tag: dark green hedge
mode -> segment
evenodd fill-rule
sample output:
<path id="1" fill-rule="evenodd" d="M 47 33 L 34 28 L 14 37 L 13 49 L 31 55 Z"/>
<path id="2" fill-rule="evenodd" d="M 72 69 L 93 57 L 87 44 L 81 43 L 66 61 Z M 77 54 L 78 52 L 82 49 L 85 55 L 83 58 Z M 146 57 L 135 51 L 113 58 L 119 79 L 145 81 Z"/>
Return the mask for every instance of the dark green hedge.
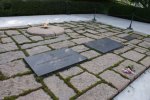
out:
<path id="1" fill-rule="evenodd" d="M 123 5 L 119 4 L 118 5 L 112 6 L 109 11 L 109 15 L 123 18 L 130 19 L 132 18 L 132 15 L 134 15 L 133 19 L 139 21 L 146 22 L 150 23 L 150 8 L 139 8 L 127 5 Z"/>
<path id="2" fill-rule="evenodd" d="M 64 14 L 68 13 L 74 14 L 79 13 L 77 14 L 86 13 L 93 13 L 95 8 L 97 9 L 97 12 L 102 13 L 107 13 L 106 9 L 110 7 L 111 4 L 107 5 L 109 4 L 105 2 L 98 2 L 80 1 L 70 1 L 66 2 L 65 0 L 33 0 L 29 0 L 25 2 L 24 2 L 21 0 L 2 0 L 4 1 L 0 1 L 0 16 L 13 16 L 36 15 L 40 15 L 57 14 Z"/>
<path id="3" fill-rule="evenodd" d="M 5 16 L 16 16 L 35 15 L 42 15 L 61 14 L 87 14 L 94 13 L 96 8 L 96 13 L 104 14 L 108 14 L 112 16 L 120 17 L 122 18 L 131 19 L 133 11 L 135 16 L 134 19 L 135 20 L 146 22 L 150 22 L 150 8 L 148 9 L 137 8 L 130 6 L 120 4 L 116 3 L 110 1 L 112 0 L 93 0 L 95 1 L 89 0 L 26 0 L 25 2 L 21 0 L 0 0 L 0 17 Z"/>

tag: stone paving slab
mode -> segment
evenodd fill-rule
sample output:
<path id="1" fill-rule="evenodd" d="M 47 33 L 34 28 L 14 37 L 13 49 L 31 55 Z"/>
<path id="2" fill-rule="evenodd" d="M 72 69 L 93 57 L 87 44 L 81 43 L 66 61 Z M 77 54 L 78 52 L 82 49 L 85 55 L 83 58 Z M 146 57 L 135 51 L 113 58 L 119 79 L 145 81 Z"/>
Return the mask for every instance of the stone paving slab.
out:
<path id="1" fill-rule="evenodd" d="M 150 42 L 147 42 L 145 41 L 141 43 L 138 45 L 145 48 L 150 48 Z"/>
<path id="2" fill-rule="evenodd" d="M 149 56 L 145 58 L 140 62 L 147 67 L 150 67 L 150 56 Z"/>
<path id="3" fill-rule="evenodd" d="M 113 84 L 119 91 L 122 90 L 126 85 L 127 87 L 127 84 L 131 81 L 129 80 L 124 78 L 118 74 L 112 71 L 108 71 L 110 70 L 106 71 L 99 76 L 101 77 L 109 83 Z"/>
<path id="4" fill-rule="evenodd" d="M 88 38 L 87 37 L 85 38 L 73 39 L 72 41 L 78 44 L 81 44 L 86 43 L 93 40 L 94 39 Z"/>
<path id="5" fill-rule="evenodd" d="M 112 66 L 113 66 L 123 60 L 124 59 L 119 56 L 111 53 L 108 53 L 108 54 L 101 56 L 92 60 L 93 61 L 86 62 L 82 64 L 81 63 L 81 67 L 85 68 L 86 69 L 90 72 L 97 74 L 105 70 L 106 69 L 111 67 Z"/>
<path id="6" fill-rule="evenodd" d="M 22 34 L 20 33 L 16 30 L 7 30 L 9 31 L 5 31 L 9 36 L 16 35 Z"/>
<path id="7" fill-rule="evenodd" d="M 124 57 L 134 61 L 138 61 L 144 57 L 145 55 L 137 52 L 135 51 L 129 51 L 121 55 Z"/>
<path id="8" fill-rule="evenodd" d="M 141 65 L 129 60 L 127 60 L 125 61 L 118 66 L 119 67 L 114 68 L 114 70 L 127 77 L 131 80 L 132 80 L 137 77 L 140 73 L 146 69 L 146 67 Z M 123 73 L 123 69 L 129 66 L 132 66 L 134 68 L 135 72 L 135 74 L 129 74 Z"/>
<path id="9" fill-rule="evenodd" d="M 5 38 L 1 38 L 2 43 L 9 43 L 14 41 L 9 37 Z"/>
<path id="10" fill-rule="evenodd" d="M 45 46 L 37 46 L 39 47 L 34 47 L 30 49 L 28 49 L 26 50 L 29 55 L 33 55 L 37 54 L 51 50 L 49 47 Z"/>
<path id="11" fill-rule="evenodd" d="M 27 42 L 31 42 L 31 40 L 30 40 L 26 37 L 23 35 L 15 35 L 17 36 L 12 36 L 15 41 L 19 44 L 26 43 Z"/>
<path id="12" fill-rule="evenodd" d="M 71 68 L 70 68 L 67 70 L 65 70 L 59 73 L 63 78 L 67 78 L 78 74 L 84 71 L 80 68 L 76 66 L 75 66 Z"/>
<path id="13" fill-rule="evenodd" d="M 44 91 L 40 89 L 41 90 L 38 90 L 29 94 L 25 96 L 22 96 L 16 99 L 17 100 L 52 100 L 50 96 L 47 95 Z"/>
<path id="14" fill-rule="evenodd" d="M 16 44 L 14 43 L 9 43 L 5 44 L 0 44 L 0 53 L 3 52 L 12 51 L 13 50 L 17 50 L 18 48 Z"/>
<path id="15" fill-rule="evenodd" d="M 85 93 L 86 94 L 81 95 L 78 99 L 77 97 L 77 100 L 108 100 L 112 98 L 117 92 L 117 90 L 107 85 L 102 83 L 103 84 L 98 85 Z"/>
<path id="16" fill-rule="evenodd" d="M 24 58 L 25 56 L 23 52 L 21 51 L 11 51 L 13 52 L 8 52 L 0 54 L 0 64 L 6 63 L 11 61 L 16 60 L 20 58 Z"/>
<path id="17" fill-rule="evenodd" d="M 56 94 L 56 98 L 57 97 L 61 100 L 69 100 L 69 98 L 75 95 L 75 92 L 72 90 L 74 89 L 72 89 L 65 84 L 63 80 L 60 79 L 56 76 L 54 75 L 49 77 L 45 79 L 44 80 L 44 81 L 47 86 L 54 94 L 55 96 Z"/>
<path id="18" fill-rule="evenodd" d="M 96 57 L 100 55 L 101 55 L 101 54 L 93 50 L 89 50 L 91 51 L 86 51 L 81 53 L 81 55 L 82 55 L 88 58 L 89 59 Z"/>
<path id="19" fill-rule="evenodd" d="M 4 76 L 11 77 L 11 76 L 19 74 L 24 73 L 30 70 L 27 68 L 25 63 L 21 60 L 17 60 L 15 61 L 2 64 L 0 64 L 0 70 Z"/>
<path id="20" fill-rule="evenodd" d="M 51 47 L 54 49 L 60 49 L 60 48 L 73 46 L 76 44 L 70 41 L 62 41 L 64 42 L 60 42 L 49 45 Z"/>
<path id="21" fill-rule="evenodd" d="M 7 97 L 13 96 L 15 95 L 14 99 L 19 100 L 53 100 L 51 99 L 67 100 L 71 99 L 72 100 L 107 100 L 112 99 L 114 95 L 121 91 L 130 81 L 132 81 L 142 73 L 145 69 L 150 67 L 150 38 L 145 35 L 138 35 L 139 33 L 129 30 L 120 29 L 115 27 L 109 26 L 105 24 L 93 22 L 65 22 L 63 23 L 49 23 L 52 25 L 61 27 L 65 28 L 66 32 L 62 35 L 55 37 L 44 37 L 31 35 L 26 32 L 27 28 L 21 29 L 13 29 L 0 30 L 0 99 Z M 75 64 L 77 65 L 72 65 L 71 68 L 63 69 L 62 71 L 54 72 L 45 76 L 39 77 L 32 72 L 28 67 L 30 67 L 22 60 L 27 56 L 31 55 L 35 55 L 51 50 L 57 50 L 64 47 L 67 47 L 75 51 L 88 58 L 86 61 Z M 121 43 L 125 46 L 110 53 L 103 54 L 96 51 L 83 44 L 96 40 L 104 38 L 108 38 Z M 127 74 L 122 71 L 128 66 L 132 66 L 135 71 L 135 74 Z M 128 41 L 122 38 L 131 34 L 135 39 Z M 37 24 L 33 26 L 38 26 Z"/>
<path id="22" fill-rule="evenodd" d="M 92 85 L 93 85 L 97 82 L 101 80 L 99 79 L 93 75 L 88 73 L 89 72 L 85 72 L 81 74 L 72 78 L 71 79 L 70 81 L 72 85 L 80 91 L 82 91 L 86 89 Z"/>
<path id="23" fill-rule="evenodd" d="M 2 99 L 7 96 L 19 95 L 20 94 L 24 92 L 25 91 L 39 88 L 40 86 L 41 88 L 41 84 L 36 82 L 34 77 L 32 76 L 34 75 L 24 75 L 26 76 L 13 78 L 7 80 L 1 81 L 0 82 L 1 86 L 0 84 L 0 90 L 1 88 L 0 93 L 0 99 Z"/>
<path id="24" fill-rule="evenodd" d="M 90 49 L 88 48 L 83 45 L 77 45 L 79 46 L 75 46 L 71 48 L 73 50 L 77 52 L 82 52 Z"/>

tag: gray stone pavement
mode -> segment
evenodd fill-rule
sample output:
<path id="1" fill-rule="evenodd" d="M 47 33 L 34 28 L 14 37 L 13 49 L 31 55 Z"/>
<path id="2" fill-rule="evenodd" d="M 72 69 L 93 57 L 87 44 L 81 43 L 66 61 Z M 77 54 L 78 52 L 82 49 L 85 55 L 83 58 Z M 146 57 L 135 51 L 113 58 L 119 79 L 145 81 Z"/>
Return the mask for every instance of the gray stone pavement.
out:
<path id="1" fill-rule="evenodd" d="M 17 29 L 13 29 L 0 30 L 0 93 L 0 99 L 4 99 L 8 100 L 10 99 L 25 100 L 42 100 L 40 99 L 49 100 L 98 100 L 106 100 L 111 99 L 121 91 L 132 81 L 136 78 L 148 68 L 150 67 L 150 62 L 149 64 L 150 56 L 150 45 L 149 36 L 142 35 L 138 35 L 138 37 L 130 41 L 124 39 L 122 38 L 126 36 L 132 34 L 138 34 L 138 33 L 131 31 L 117 28 L 107 25 L 100 23 L 92 22 L 75 22 L 55 23 L 51 25 L 57 25 L 65 28 L 65 34 L 61 35 L 57 37 L 47 37 L 33 36 L 26 33 L 26 28 Z M 28 65 L 22 59 L 30 55 L 34 55 L 51 50 L 60 49 L 58 48 L 68 47 L 88 58 L 85 62 L 79 63 L 72 67 L 46 76 L 40 77 L 36 76 L 31 70 Z M 106 37 L 124 44 L 124 47 L 120 48 L 109 53 L 104 54 L 87 47 L 83 44 L 97 39 L 105 38 Z M 135 74 L 127 74 L 122 71 L 125 68 L 132 65 L 135 71 Z"/>

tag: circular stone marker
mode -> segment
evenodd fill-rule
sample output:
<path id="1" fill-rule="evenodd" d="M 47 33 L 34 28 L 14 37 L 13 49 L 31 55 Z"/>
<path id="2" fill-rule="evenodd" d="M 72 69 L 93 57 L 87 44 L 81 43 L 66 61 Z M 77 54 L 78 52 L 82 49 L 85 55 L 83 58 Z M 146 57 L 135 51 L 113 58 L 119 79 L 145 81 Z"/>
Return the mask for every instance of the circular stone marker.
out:
<path id="1" fill-rule="evenodd" d="M 40 27 L 31 27 L 27 29 L 27 32 L 30 34 L 34 35 L 47 36 L 55 36 L 63 34 L 65 32 L 64 29 L 64 28 L 56 26 L 49 26 L 45 28 L 42 26 Z"/>

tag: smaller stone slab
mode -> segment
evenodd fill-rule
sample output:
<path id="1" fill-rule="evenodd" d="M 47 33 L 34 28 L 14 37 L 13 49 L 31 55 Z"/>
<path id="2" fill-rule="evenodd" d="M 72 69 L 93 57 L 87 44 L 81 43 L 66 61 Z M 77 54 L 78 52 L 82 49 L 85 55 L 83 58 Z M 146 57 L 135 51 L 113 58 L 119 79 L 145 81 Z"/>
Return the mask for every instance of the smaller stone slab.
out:
<path id="1" fill-rule="evenodd" d="M 46 28 L 45 28 L 41 26 L 42 27 L 31 27 L 27 29 L 27 33 L 34 35 L 47 36 L 55 36 L 63 34 L 65 32 L 64 28 L 56 26 L 49 26 Z"/>
<path id="2" fill-rule="evenodd" d="M 140 35 L 136 34 L 133 34 L 123 37 L 123 39 L 130 41 L 134 39 L 140 39 L 144 38 Z"/>
<path id="3" fill-rule="evenodd" d="M 123 47 L 123 44 L 120 43 L 116 41 L 112 40 L 108 38 L 105 38 L 101 39 L 89 42 L 85 44 L 87 46 L 91 48 L 101 52 L 104 53 L 111 52 L 113 50 Z"/>
<path id="4" fill-rule="evenodd" d="M 39 76 L 41 76 L 55 71 L 66 68 L 67 67 L 80 62 L 86 60 L 87 58 L 72 50 L 67 48 L 61 48 L 63 49 L 53 50 L 55 51 L 50 51 L 36 55 L 27 57 L 26 56 L 25 60 L 34 72 Z"/>
<path id="5" fill-rule="evenodd" d="M 128 41 L 130 41 L 136 38 L 131 35 L 129 35 L 122 38 Z"/>

